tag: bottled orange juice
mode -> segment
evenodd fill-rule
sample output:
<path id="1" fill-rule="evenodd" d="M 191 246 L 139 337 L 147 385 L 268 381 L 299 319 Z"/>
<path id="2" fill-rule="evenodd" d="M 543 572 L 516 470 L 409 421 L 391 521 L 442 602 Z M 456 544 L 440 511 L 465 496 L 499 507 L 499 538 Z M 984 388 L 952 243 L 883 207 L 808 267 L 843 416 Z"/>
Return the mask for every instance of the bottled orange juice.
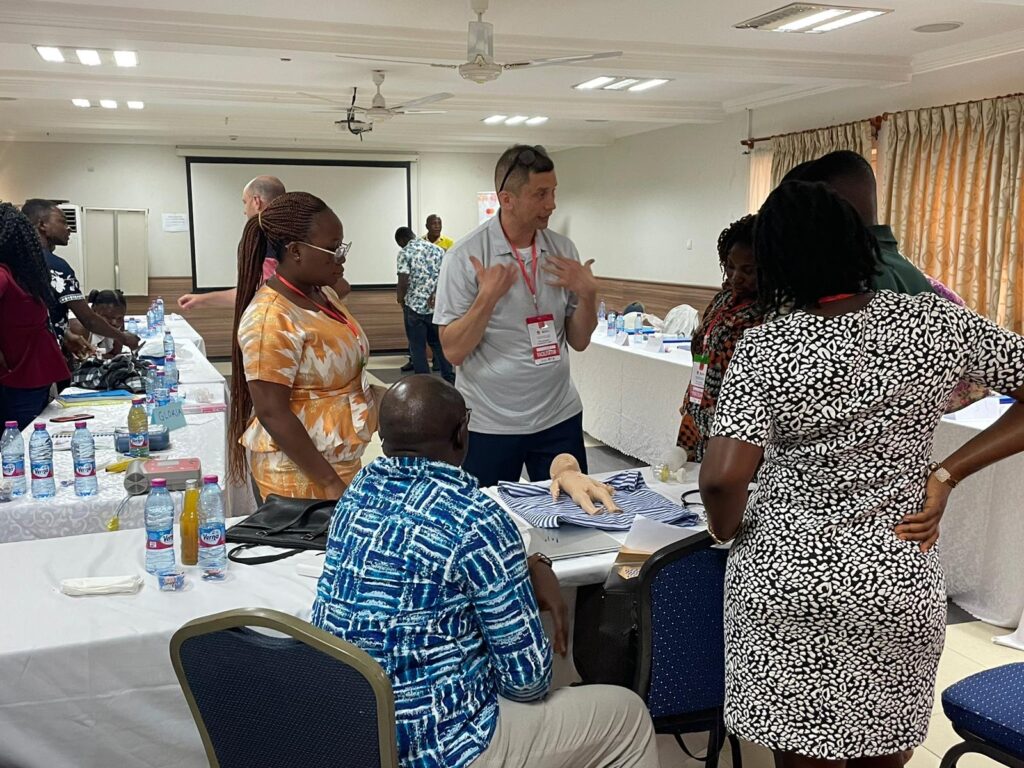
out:
<path id="1" fill-rule="evenodd" d="M 180 519 L 181 561 L 183 565 L 196 565 L 198 561 L 198 511 L 200 490 L 198 480 L 187 480 L 182 512 Z"/>

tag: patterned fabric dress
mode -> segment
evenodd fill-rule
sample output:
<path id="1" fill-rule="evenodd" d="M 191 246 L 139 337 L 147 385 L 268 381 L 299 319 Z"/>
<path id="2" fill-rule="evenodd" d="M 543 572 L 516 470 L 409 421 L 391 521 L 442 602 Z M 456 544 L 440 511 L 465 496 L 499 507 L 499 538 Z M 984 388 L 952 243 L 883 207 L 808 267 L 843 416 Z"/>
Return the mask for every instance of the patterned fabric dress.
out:
<path id="1" fill-rule="evenodd" d="M 704 313 L 701 323 L 693 335 L 691 345 L 692 355 L 708 354 L 709 360 L 705 388 L 700 406 L 691 402 L 689 385 L 686 390 L 682 407 L 683 415 L 676 444 L 687 451 L 689 461 L 702 462 L 705 446 L 713 425 L 715 408 L 724 376 L 737 344 L 744 331 L 763 322 L 764 314 L 756 304 L 748 302 L 735 302 L 731 289 L 723 288 L 714 298 Z M 709 327 L 711 332 L 705 345 Z"/>
<path id="2" fill-rule="evenodd" d="M 348 319 L 348 327 L 320 312 L 304 309 L 266 284 L 258 290 L 241 319 L 238 334 L 247 381 L 262 381 L 285 385 L 291 389 L 290 408 L 304 426 L 317 449 L 333 465 L 339 477 L 348 484 L 361 467 L 361 457 L 377 426 L 377 407 L 363 370 L 370 349 L 365 334 L 330 288 L 321 289 L 332 305 Z M 240 442 L 250 451 L 251 472 L 264 498 L 270 493 L 297 498 L 328 498 L 324 489 L 305 476 L 254 416 Z"/>
<path id="3" fill-rule="evenodd" d="M 921 511 L 934 432 L 949 396 L 961 378 L 1008 392 L 1024 386 L 1024 338 L 930 293 L 911 297 L 881 290 L 863 310 L 828 319 L 800 311 L 746 332 L 731 362 L 718 403 L 714 434 L 764 447 L 764 463 L 728 561 L 725 609 L 726 659 L 726 725 L 739 736 L 771 748 L 824 759 L 847 759 L 896 753 L 923 743 L 931 715 L 936 671 L 944 640 L 946 597 L 937 548 L 922 554 L 917 543 L 899 541 L 892 530 L 905 515 Z"/>

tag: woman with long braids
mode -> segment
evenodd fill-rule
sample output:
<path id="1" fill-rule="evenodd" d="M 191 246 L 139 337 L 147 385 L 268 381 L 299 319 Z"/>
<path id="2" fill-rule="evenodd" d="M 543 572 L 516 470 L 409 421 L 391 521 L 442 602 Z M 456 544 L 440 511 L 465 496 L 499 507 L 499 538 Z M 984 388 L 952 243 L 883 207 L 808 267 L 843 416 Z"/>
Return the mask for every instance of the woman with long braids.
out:
<path id="1" fill-rule="evenodd" d="M 238 283 L 235 310 L 235 338 L 232 385 L 229 475 L 236 483 L 245 479 L 247 451 L 251 473 L 263 498 L 272 493 L 295 498 L 338 499 L 361 466 L 361 456 L 377 425 L 377 407 L 364 371 L 369 352 L 368 339 L 331 287 L 341 280 L 350 243 L 344 243 L 342 222 L 324 202 L 309 193 L 283 193 L 246 223 L 238 253 Z M 277 274 L 262 285 L 262 263 L 269 244 L 279 255 Z"/>
<path id="2" fill-rule="evenodd" d="M 992 463 L 1024 449 L 1024 338 L 929 292 L 914 296 L 870 288 L 879 264 L 879 246 L 851 205 L 821 183 L 781 183 L 759 211 L 754 240 L 760 300 L 771 312 L 790 307 L 790 313 L 745 332 L 725 376 L 699 480 L 713 537 L 734 541 L 728 558 L 725 605 L 726 681 L 725 723 L 733 733 L 774 750 L 777 768 L 902 768 L 907 751 L 923 743 L 932 712 L 936 671 L 944 640 L 946 597 L 936 542 L 946 501 L 958 482 Z M 1016 401 L 1003 417 L 940 463 L 931 463 L 933 435 L 950 394 L 962 378 L 1011 394 Z M 756 470 L 759 485 L 747 493 Z"/>
<path id="3" fill-rule="evenodd" d="M 0 203 L 0 413 L 3 421 L 17 421 L 19 429 L 24 429 L 47 405 L 51 384 L 70 378 L 70 373 L 49 321 L 48 300 L 52 292 L 49 274 L 35 227 L 10 203 Z"/>

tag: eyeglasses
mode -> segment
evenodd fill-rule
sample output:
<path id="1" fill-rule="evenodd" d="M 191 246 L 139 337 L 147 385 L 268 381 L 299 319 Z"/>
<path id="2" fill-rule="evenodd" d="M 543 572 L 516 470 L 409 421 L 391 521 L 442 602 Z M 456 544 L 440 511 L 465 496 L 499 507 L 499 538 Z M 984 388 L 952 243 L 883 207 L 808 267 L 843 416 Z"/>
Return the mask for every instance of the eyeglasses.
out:
<path id="1" fill-rule="evenodd" d="M 335 250 L 330 250 L 301 241 L 298 241 L 302 244 L 319 251 L 332 255 L 334 263 L 339 265 L 344 262 L 352 246 L 351 242 L 346 243 L 344 242 Z"/>
<path id="2" fill-rule="evenodd" d="M 502 192 L 512 172 L 520 165 L 530 168 L 536 163 L 539 158 L 548 158 L 548 154 L 543 146 L 537 145 L 531 148 L 525 148 L 519 151 L 506 173 L 498 189 L 498 193 Z"/>

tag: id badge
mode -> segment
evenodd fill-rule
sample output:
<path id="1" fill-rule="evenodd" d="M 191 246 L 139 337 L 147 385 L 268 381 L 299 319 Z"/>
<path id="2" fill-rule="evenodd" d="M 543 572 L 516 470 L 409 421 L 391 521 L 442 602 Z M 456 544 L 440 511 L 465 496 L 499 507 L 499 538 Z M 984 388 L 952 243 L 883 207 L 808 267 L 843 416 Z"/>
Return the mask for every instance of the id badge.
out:
<path id="1" fill-rule="evenodd" d="M 705 355 L 694 355 L 690 382 L 689 387 L 689 402 L 698 406 L 702 405 L 706 381 L 709 362 L 709 356 Z"/>
<path id="2" fill-rule="evenodd" d="M 553 315 L 548 314 L 527 318 L 526 322 L 529 333 L 534 365 L 545 365 L 558 362 L 561 357 L 561 351 L 556 332 Z"/>

